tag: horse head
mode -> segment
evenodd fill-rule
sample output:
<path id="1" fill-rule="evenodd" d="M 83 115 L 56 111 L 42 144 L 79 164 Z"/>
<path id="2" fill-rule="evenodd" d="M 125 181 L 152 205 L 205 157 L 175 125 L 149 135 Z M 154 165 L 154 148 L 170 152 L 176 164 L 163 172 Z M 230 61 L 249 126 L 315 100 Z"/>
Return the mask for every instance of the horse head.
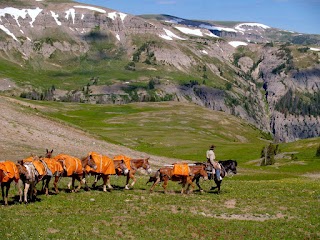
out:
<path id="1" fill-rule="evenodd" d="M 234 174 L 237 174 L 237 161 L 235 160 L 226 160 L 224 161 L 219 161 L 219 162 L 223 167 L 225 169 L 226 173 L 231 172 Z"/>
<path id="2" fill-rule="evenodd" d="M 199 171 L 200 176 L 203 177 L 204 180 L 208 180 L 208 174 L 206 169 L 206 165 L 204 164 L 202 165 L 201 166 L 201 167 Z"/>
<path id="3" fill-rule="evenodd" d="M 97 166 L 92 156 L 93 155 L 88 155 L 88 156 L 81 159 L 81 162 L 84 169 L 87 165 L 91 168 L 95 170 L 97 169 Z"/>
<path id="4" fill-rule="evenodd" d="M 121 160 L 119 164 L 119 167 L 123 174 L 126 175 L 129 173 L 129 170 L 126 165 L 124 160 Z"/>
<path id="5" fill-rule="evenodd" d="M 151 158 L 149 157 L 145 159 L 144 158 L 143 165 L 143 169 L 145 169 L 149 175 L 152 171 L 152 170 L 148 160 Z"/>
<path id="6" fill-rule="evenodd" d="M 52 158 L 53 148 L 50 152 L 47 148 L 46 151 L 45 157 L 48 158 Z"/>

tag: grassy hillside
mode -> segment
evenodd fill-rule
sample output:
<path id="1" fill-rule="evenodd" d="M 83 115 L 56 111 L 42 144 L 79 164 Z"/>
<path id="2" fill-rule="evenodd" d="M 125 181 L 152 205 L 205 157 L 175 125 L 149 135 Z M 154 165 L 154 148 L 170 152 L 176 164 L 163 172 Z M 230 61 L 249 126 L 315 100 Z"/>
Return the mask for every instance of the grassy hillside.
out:
<path id="1" fill-rule="evenodd" d="M 62 120 L 94 134 L 107 141 L 152 154 L 191 160 L 205 160 L 205 152 L 210 144 L 214 143 L 217 147 L 217 154 L 219 159 L 233 158 L 241 160 L 255 159 L 259 157 L 261 147 L 265 145 L 267 141 L 260 139 L 264 137 L 261 132 L 237 118 L 226 114 L 222 112 L 213 112 L 201 107 L 191 104 L 184 104 L 172 102 L 152 103 L 145 103 L 122 105 L 99 105 L 62 103 L 42 102 L 41 105 L 48 108 L 41 108 L 42 112 L 52 117 Z M 42 109 L 48 109 L 48 112 Z"/>

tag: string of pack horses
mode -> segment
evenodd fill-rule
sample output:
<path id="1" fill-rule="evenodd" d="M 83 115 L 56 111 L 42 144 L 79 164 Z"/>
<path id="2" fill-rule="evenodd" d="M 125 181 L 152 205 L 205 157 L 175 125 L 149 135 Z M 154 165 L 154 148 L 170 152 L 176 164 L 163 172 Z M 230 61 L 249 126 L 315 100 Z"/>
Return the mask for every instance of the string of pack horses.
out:
<path id="1" fill-rule="evenodd" d="M 19 202 L 29 203 L 36 200 L 37 191 L 36 184 L 42 182 L 41 192 L 49 195 L 49 183 L 53 178 L 53 189 L 56 195 L 59 193 L 58 182 L 63 177 L 68 177 L 72 180 L 68 183 L 66 190 L 72 192 L 78 192 L 84 184 L 85 190 L 90 190 L 85 177 L 91 175 L 96 176 L 91 188 L 95 189 L 99 180 L 103 180 L 102 188 L 104 192 L 112 190 L 113 188 L 110 182 L 110 175 L 126 176 L 126 184 L 124 188 L 127 190 L 133 187 L 137 180 L 135 174 L 138 169 L 144 169 L 150 176 L 148 183 L 153 183 L 149 191 L 152 192 L 158 183 L 163 182 L 162 188 L 166 191 L 169 180 L 180 182 L 182 186 L 181 193 L 191 193 L 194 189 L 194 180 L 200 192 L 204 192 L 200 185 L 200 178 L 207 180 L 214 180 L 216 186 L 211 188 L 210 190 L 217 188 L 219 194 L 222 180 L 218 180 L 213 167 L 209 162 L 183 163 L 175 163 L 171 165 L 166 165 L 160 168 L 153 175 L 149 161 L 149 157 L 145 158 L 133 159 L 124 155 L 117 155 L 112 159 L 107 156 L 94 152 L 89 152 L 86 156 L 81 159 L 67 154 L 60 154 L 53 156 L 53 150 L 46 149 L 45 157 L 32 155 L 22 160 L 14 161 L 8 160 L 0 162 L 0 179 L 3 201 L 4 205 L 8 205 L 8 196 L 11 183 L 14 182 L 18 185 L 19 195 Z M 237 174 L 237 162 L 234 160 L 226 160 L 219 162 L 221 169 L 220 175 L 223 179 L 227 174 Z M 75 189 L 75 179 L 80 183 Z M 131 178 L 131 184 L 129 184 Z"/>

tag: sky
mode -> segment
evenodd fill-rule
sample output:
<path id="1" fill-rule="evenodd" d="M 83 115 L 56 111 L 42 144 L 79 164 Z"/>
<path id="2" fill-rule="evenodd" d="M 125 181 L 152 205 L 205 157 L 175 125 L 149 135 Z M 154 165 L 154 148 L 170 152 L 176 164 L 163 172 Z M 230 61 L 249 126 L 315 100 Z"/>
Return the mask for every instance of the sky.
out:
<path id="1" fill-rule="evenodd" d="M 235 21 L 248 22 L 255 22 L 264 24 L 279 29 L 303 33 L 320 34 L 320 0 L 75 0 L 78 2 L 109 8 L 125 13 L 136 15 L 147 14 L 167 14 L 182 18 L 197 20 Z"/>

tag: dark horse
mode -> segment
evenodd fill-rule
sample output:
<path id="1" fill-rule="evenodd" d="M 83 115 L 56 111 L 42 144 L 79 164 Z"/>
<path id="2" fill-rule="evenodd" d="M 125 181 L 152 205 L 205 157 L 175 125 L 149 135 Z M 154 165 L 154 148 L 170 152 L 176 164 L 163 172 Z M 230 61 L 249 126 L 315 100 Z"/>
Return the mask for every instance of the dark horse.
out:
<path id="1" fill-rule="evenodd" d="M 228 173 L 237 174 L 237 168 L 236 170 L 237 165 L 237 161 L 233 160 L 226 160 L 222 161 L 219 161 L 219 163 L 221 167 L 221 171 L 220 175 L 223 179 Z M 220 193 L 220 189 L 222 181 L 223 180 L 218 180 L 216 174 L 213 175 L 212 172 L 212 168 L 213 168 L 211 164 L 207 162 L 208 163 L 197 163 L 195 164 L 200 165 L 205 164 L 207 173 L 208 173 L 208 177 L 211 181 L 212 178 L 215 182 L 216 184 L 216 186 L 212 187 L 210 190 L 218 189 L 217 193 Z M 201 176 L 195 175 L 193 179 L 193 181 L 195 180 L 198 187 L 200 191 L 204 191 L 203 190 L 200 185 L 199 181 Z"/>

